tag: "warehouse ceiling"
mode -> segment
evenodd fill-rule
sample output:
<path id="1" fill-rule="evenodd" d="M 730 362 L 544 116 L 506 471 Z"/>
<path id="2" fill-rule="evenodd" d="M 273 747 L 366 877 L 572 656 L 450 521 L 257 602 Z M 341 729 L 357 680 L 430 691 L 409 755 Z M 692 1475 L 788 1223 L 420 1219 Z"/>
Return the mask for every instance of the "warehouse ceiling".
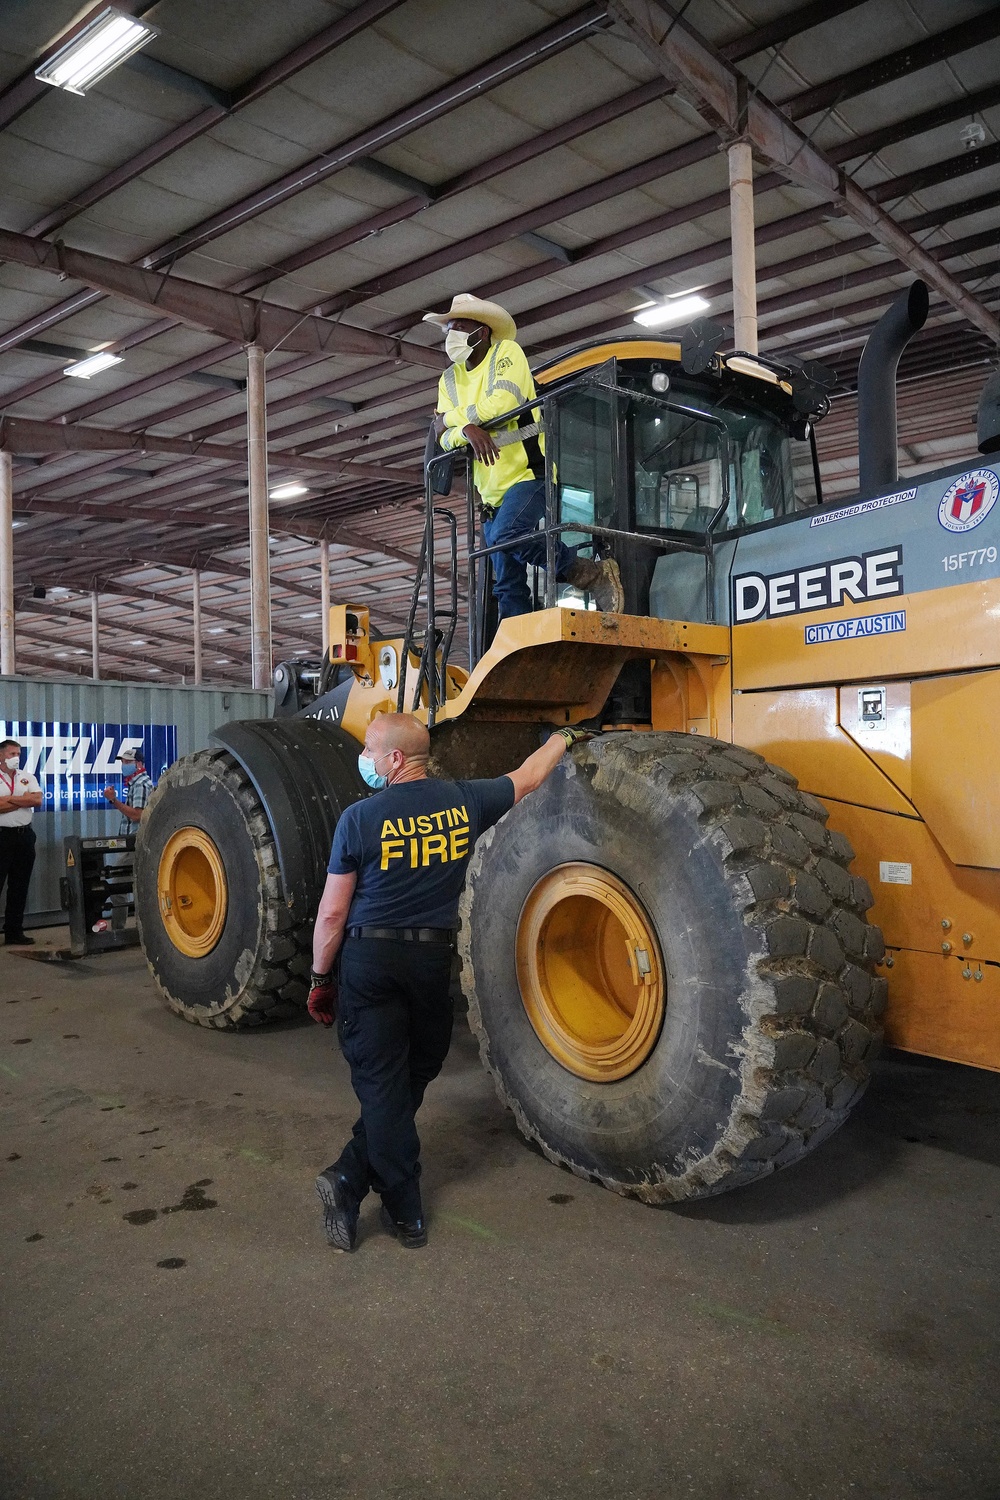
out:
<path id="1" fill-rule="evenodd" d="M 169 302 L 183 280 L 266 301 L 275 333 L 267 359 L 270 486 L 298 481 L 305 493 L 271 504 L 274 659 L 317 654 L 320 633 L 319 538 L 329 540 L 334 598 L 369 605 L 378 628 L 396 631 L 405 617 L 421 529 L 420 464 L 441 345 L 420 316 L 464 290 L 500 300 L 515 313 L 529 360 L 602 334 L 635 332 L 634 310 L 651 298 L 699 289 L 724 322 L 731 309 L 726 158 L 717 138 L 601 5 L 562 0 L 369 0 L 358 6 L 315 0 L 171 0 L 121 5 L 158 28 L 153 42 L 81 97 L 36 81 L 34 71 L 97 6 L 81 10 L 69 0 L 0 0 L 0 222 L 21 248 L 0 266 L 0 410 L 5 417 L 128 433 L 129 452 L 73 451 L 94 438 L 68 434 L 64 451 L 14 456 L 18 670 L 35 675 L 90 674 L 91 591 L 99 591 L 103 674 L 130 680 L 191 680 L 192 569 L 201 570 L 205 680 L 245 684 L 249 675 L 245 361 L 241 340 L 103 290 L 82 278 L 77 250 L 140 268 Z M 997 311 L 1000 226 L 1000 9 L 995 0 L 689 0 L 683 15 L 987 309 Z M 853 390 L 866 331 L 913 274 L 815 192 L 779 181 L 763 164 L 756 169 L 761 351 L 821 359 L 839 375 L 832 412 L 817 433 L 828 495 L 857 486 Z M 901 362 L 901 471 L 909 475 L 973 455 L 976 398 L 997 353 L 989 338 L 934 294 L 929 319 Z M 86 382 L 63 375 L 67 363 L 100 348 L 122 360 Z M 39 242 L 30 265 L 18 235 Z M 238 323 L 248 305 L 225 298 Z"/>

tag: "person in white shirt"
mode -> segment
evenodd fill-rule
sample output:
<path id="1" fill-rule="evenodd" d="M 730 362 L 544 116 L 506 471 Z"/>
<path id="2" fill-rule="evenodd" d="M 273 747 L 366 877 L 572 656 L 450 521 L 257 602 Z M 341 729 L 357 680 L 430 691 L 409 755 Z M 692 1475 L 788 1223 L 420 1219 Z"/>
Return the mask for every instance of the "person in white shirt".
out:
<path id="1" fill-rule="evenodd" d="M 0 741 L 0 896 L 6 885 L 6 902 L 4 918 L 4 938 L 7 945 L 33 944 L 33 940 L 23 932 L 23 920 L 31 874 L 34 865 L 36 837 L 32 825 L 33 811 L 42 804 L 42 793 L 38 782 L 32 774 L 20 769 L 21 745 L 13 739 Z"/>

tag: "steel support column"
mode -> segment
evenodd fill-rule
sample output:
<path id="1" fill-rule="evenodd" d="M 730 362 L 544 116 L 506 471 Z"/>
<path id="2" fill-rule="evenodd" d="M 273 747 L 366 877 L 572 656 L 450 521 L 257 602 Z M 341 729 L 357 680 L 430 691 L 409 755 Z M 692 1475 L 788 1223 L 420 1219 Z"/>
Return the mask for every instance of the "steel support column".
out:
<path id="1" fill-rule="evenodd" d="M 322 625 L 322 648 L 325 657 L 328 652 L 330 645 L 330 639 L 329 616 L 331 604 L 329 561 L 329 541 L 324 537 L 320 542 L 321 605 Z"/>
<path id="2" fill-rule="evenodd" d="M 734 337 L 735 348 L 752 354 L 758 353 L 757 310 L 752 149 L 747 141 L 737 140 L 728 147 L 732 257 Z"/>
<path id="3" fill-rule="evenodd" d="M 252 674 L 252 686 L 256 689 L 268 689 L 272 683 L 268 513 L 268 491 L 265 354 L 259 345 L 247 345 L 248 474 L 250 561 Z"/>
<path id="4" fill-rule="evenodd" d="M 194 569 L 192 575 L 192 621 L 193 643 L 193 685 L 201 685 L 203 680 L 202 624 L 201 597 L 201 585 L 200 570 Z"/>
<path id="5" fill-rule="evenodd" d="M 11 675 L 15 674 L 15 614 L 13 568 L 13 511 L 11 454 L 0 450 L 0 675 Z"/>
<path id="6" fill-rule="evenodd" d="M 96 587 L 91 590 L 91 628 L 92 670 L 91 675 L 94 681 L 101 681 L 100 659 L 99 610 L 99 592 Z"/>

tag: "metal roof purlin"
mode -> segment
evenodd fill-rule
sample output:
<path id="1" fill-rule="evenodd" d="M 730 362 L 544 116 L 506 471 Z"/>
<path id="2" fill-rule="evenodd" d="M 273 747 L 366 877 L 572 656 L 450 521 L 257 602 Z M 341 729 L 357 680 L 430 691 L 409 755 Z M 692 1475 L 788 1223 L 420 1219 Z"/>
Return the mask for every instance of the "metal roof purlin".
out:
<path id="1" fill-rule="evenodd" d="M 798 33 L 845 11 L 853 9 L 864 0 L 827 0 L 826 5 L 820 0 L 812 0 L 810 3 L 727 45 L 725 49 L 726 55 L 738 60 L 751 55 L 762 48 L 779 43 Z M 249 290 L 266 283 L 276 276 L 309 264 L 314 260 L 354 242 L 356 238 L 385 227 L 418 211 L 425 203 L 424 198 L 414 198 L 392 209 L 383 210 L 380 214 L 368 219 L 361 225 L 340 231 L 277 266 L 268 267 L 264 273 L 255 273 L 236 284 L 236 291 Z M 70 298 L 32 319 L 29 323 L 10 330 L 0 340 L 0 352 L 17 344 L 23 338 L 52 326 L 97 300 L 101 294 L 96 292 L 84 292 Z M 458 96 L 447 108 L 452 108 L 485 87 L 485 82 L 475 82 L 489 69 L 493 70 L 488 76 L 489 86 L 494 86 L 506 77 L 514 76 L 514 72 L 502 73 L 498 77 L 496 71 L 505 59 L 510 60 L 520 49 L 513 49 L 512 53 L 502 54 L 480 69 L 454 80 L 451 89 Z M 133 161 L 116 170 L 111 176 L 117 176 L 115 183 L 107 187 L 107 193 L 129 181 L 170 152 L 163 150 L 162 155 L 152 155 L 149 160 L 145 159 L 147 153 L 154 153 L 179 132 L 173 132 L 164 142 L 156 143 Z M 83 207 L 93 200 L 88 197 L 87 189 L 67 207 L 72 211 L 65 213 L 61 210 L 40 221 L 29 231 L 29 235 L 37 235 L 50 230 L 65 222 Z M 530 141 L 494 160 L 494 171 L 499 172 L 523 160 L 527 160 L 537 153 Z M 472 169 L 443 187 L 441 191 L 449 195 L 483 180 L 481 167 Z M 576 120 L 546 133 L 551 139 L 550 145 L 556 145 L 558 141 L 571 139 L 576 132 L 562 134 L 578 124 L 582 129 L 592 128 L 591 124 L 584 124 L 588 116 L 581 116 Z M 635 108 L 644 102 L 667 91 L 667 85 L 661 84 L 656 87 L 655 94 L 650 91 L 652 86 L 647 84 L 625 96 L 625 100 L 635 95 L 635 101 L 630 107 Z M 145 257 L 147 261 L 168 260 L 180 250 L 176 240 Z M 411 129 L 428 122 L 429 116 L 417 112 L 429 101 L 425 100 L 409 108 L 409 114 L 416 117 L 407 128 Z M 605 111 L 609 120 L 616 118 L 615 101 L 589 113 L 594 116 L 593 125 L 600 123 Z M 549 48 L 561 47 L 576 39 L 576 34 L 570 34 L 567 41 L 564 22 L 559 37 L 551 36 Z M 265 92 L 264 80 L 268 79 L 272 71 L 281 70 L 282 62 L 258 76 L 259 92 Z M 596 15 L 589 20 L 578 11 L 570 20 L 581 20 L 583 32 L 598 19 Z M 400 121 L 405 111 L 373 128 L 384 130 L 394 121 Z M 528 64 L 521 55 L 513 60 L 517 63 L 515 72 L 522 71 Z M 528 42 L 536 47 L 549 33 L 543 31 Z M 351 20 L 370 7 L 362 5 L 344 21 Z M 187 233 L 192 234 L 207 230 L 208 220 Z M 206 120 L 202 129 L 206 130 L 217 120 L 215 115 Z M 217 227 L 210 235 L 206 234 L 205 238 L 214 238 L 217 233 L 225 232 L 223 228 Z M 601 7 L 590 6 L 584 8 L 588 12 L 604 11 Z M 549 149 L 544 136 L 539 144 L 539 149 Z M 185 143 L 186 138 L 169 147 L 172 150 Z M 283 62 L 288 63 L 290 67 L 295 54 L 291 54 Z M 258 197 L 270 192 L 270 187 L 260 191 Z M 354 142 L 344 142 L 344 150 L 350 148 Z M 295 191 L 311 184 L 303 181 Z M 187 126 L 181 126 L 178 131 L 186 130 Z M 206 116 L 212 114 L 212 110 L 204 112 Z M 560 28 L 549 28 L 554 33 Z M 204 130 L 200 129 L 194 134 L 201 134 Z M 311 47 L 312 43 L 306 43 L 305 48 Z M 101 182 L 111 182 L 108 177 Z M 224 118 L 224 111 L 217 118 Z M 523 44 L 520 53 L 527 44 Z M 226 228 L 233 226 L 227 223 Z M 385 9 L 393 7 L 386 5 Z"/>
<path id="2" fill-rule="evenodd" d="M 538 61 L 568 47 L 606 19 L 606 5 L 590 3 L 484 64 L 292 171 L 262 189 L 216 213 L 155 251 L 158 260 L 173 260 L 196 249 L 206 241 L 243 224 L 268 209 L 322 181 L 362 157 L 366 157 L 526 70 Z"/>
<path id="3" fill-rule="evenodd" d="M 156 436 L 145 433 L 86 427 L 79 424 L 49 423 L 20 418 L 0 417 L 0 447 L 13 454 L 35 454 L 113 451 L 164 453 L 223 461 L 230 465 L 242 456 L 230 445 Z M 276 468 L 305 469 L 326 474 L 331 479 L 357 477 L 405 483 L 413 478 L 408 473 L 378 466 L 300 455 L 293 452 L 269 449 L 268 459 Z"/>
<path id="4" fill-rule="evenodd" d="M 747 139 L 756 154 L 789 181 L 819 194 L 826 201 L 837 205 L 912 270 L 945 296 L 970 322 L 1000 343 L 1000 322 L 908 234 L 873 199 L 804 136 L 788 117 L 764 96 L 749 89 L 748 80 L 662 0 L 609 0 L 609 9 L 642 52 L 684 90 L 702 116 L 724 141 Z"/>
<path id="5" fill-rule="evenodd" d="M 46 214 L 27 231 L 33 237 L 51 232 L 209 130 L 218 122 L 262 96 L 402 4 L 405 0 L 367 0 L 233 91 L 229 108 L 220 103 L 211 105 L 75 195 L 72 201 Z M 0 128 L 11 121 L 3 113 L 3 95 L 0 99 Z"/>
<path id="6" fill-rule="evenodd" d="M 654 79 L 522 142 L 440 184 L 434 190 L 434 202 L 441 202 L 518 166 L 640 108 L 671 92 L 671 85 L 662 79 Z M 241 279 L 232 289 L 240 291 L 251 290 L 281 276 L 291 274 L 370 235 L 411 217 L 427 206 L 425 197 L 417 195 L 341 230 L 323 240 Z M 816 0 L 725 45 L 722 52 L 733 61 L 739 61 L 866 2 L 862 0 Z"/>
<path id="7" fill-rule="evenodd" d="M 281 347 L 293 352 L 391 357 L 441 370 L 446 362 L 438 351 L 325 319 L 171 275 L 0 229 L 0 258 L 82 282 L 111 295 L 119 296 L 150 312 L 168 312 L 184 324 L 240 344 L 257 344 L 269 351 Z"/>

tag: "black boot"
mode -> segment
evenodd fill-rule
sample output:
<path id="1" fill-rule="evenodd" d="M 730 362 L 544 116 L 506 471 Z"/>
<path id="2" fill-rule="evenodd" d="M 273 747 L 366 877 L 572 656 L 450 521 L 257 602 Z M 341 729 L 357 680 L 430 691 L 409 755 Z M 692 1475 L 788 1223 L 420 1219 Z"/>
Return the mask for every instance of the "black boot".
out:
<path id="1" fill-rule="evenodd" d="M 422 1216 L 408 1222 L 396 1220 L 383 1203 L 380 1215 L 382 1224 L 390 1234 L 394 1236 L 404 1248 L 419 1248 L 427 1245 L 428 1237 L 425 1221 Z"/>
<path id="2" fill-rule="evenodd" d="M 315 1186 L 323 1207 L 324 1227 L 328 1244 L 334 1249 L 345 1252 L 353 1251 L 356 1241 L 360 1201 L 351 1189 L 344 1176 L 329 1168 L 317 1177 Z"/>

